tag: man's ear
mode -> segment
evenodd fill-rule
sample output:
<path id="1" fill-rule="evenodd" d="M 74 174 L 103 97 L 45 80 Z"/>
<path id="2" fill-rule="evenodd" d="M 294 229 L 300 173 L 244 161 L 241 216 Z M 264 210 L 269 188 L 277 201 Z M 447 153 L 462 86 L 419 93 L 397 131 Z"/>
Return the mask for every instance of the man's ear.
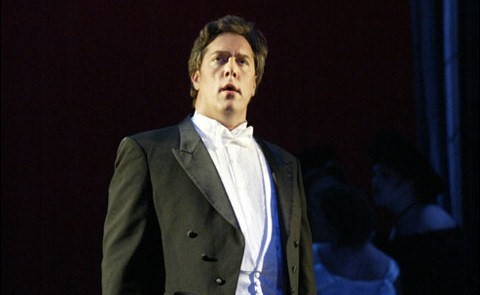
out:
<path id="1" fill-rule="evenodd" d="M 199 85 L 200 75 L 198 70 L 194 72 L 191 76 L 191 81 L 194 88 L 194 89 L 198 91 L 199 89 Z"/>
<path id="2" fill-rule="evenodd" d="M 256 75 L 253 83 L 253 88 L 252 97 L 255 96 L 256 92 L 257 82 L 257 77 Z"/>

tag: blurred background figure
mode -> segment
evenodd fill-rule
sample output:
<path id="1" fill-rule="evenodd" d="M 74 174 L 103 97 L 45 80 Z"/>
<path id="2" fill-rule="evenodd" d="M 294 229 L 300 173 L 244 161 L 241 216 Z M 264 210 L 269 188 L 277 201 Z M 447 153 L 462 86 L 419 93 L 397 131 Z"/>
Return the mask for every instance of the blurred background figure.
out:
<path id="1" fill-rule="evenodd" d="M 326 147 L 305 150 L 299 157 L 303 168 L 305 188 L 307 197 L 309 220 L 312 232 L 314 267 L 318 294 L 326 295 L 333 294 L 338 295 L 347 294 L 351 295 L 362 294 L 401 294 L 399 287 L 399 269 L 397 263 L 391 258 L 381 251 L 371 242 L 374 230 L 374 211 L 368 202 L 360 192 L 347 186 L 347 178 L 343 168 L 333 149 Z"/>
<path id="2" fill-rule="evenodd" d="M 317 230 L 318 226 L 316 225 L 321 223 L 318 219 L 316 201 L 312 195 L 317 192 L 320 192 L 330 187 L 340 184 L 347 184 L 347 177 L 343 165 L 337 156 L 335 149 L 328 146 L 320 146 L 307 149 L 304 150 L 298 157 L 302 166 L 303 181 L 308 204 L 308 217 L 312 232 L 312 240 L 314 244 L 320 242 L 325 242 L 323 228 Z"/>
<path id="3" fill-rule="evenodd" d="M 388 234 L 382 239 L 376 240 L 376 244 L 398 262 L 402 273 L 402 283 L 404 294 L 468 294 L 465 276 L 469 274 L 466 259 L 465 239 L 461 230 L 450 214 L 436 203 L 436 198 L 444 189 L 444 183 L 427 160 L 413 145 L 395 133 L 381 133 L 376 136 L 369 151 L 372 162 L 372 188 L 375 204 L 389 211 L 393 216 L 393 223 Z"/>

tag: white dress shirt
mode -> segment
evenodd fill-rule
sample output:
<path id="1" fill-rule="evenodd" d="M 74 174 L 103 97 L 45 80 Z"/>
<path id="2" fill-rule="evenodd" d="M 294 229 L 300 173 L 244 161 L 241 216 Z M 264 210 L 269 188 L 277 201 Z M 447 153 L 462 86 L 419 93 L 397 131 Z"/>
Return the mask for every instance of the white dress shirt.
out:
<path id="1" fill-rule="evenodd" d="M 235 213 L 236 217 L 245 240 L 245 246 L 236 293 L 237 295 L 256 294 L 281 294 L 282 284 L 282 257 L 280 233 L 278 221 L 275 190 L 272 181 L 271 174 L 261 148 L 253 138 L 253 127 L 247 127 L 247 121 L 231 131 L 217 121 L 195 112 L 192 121 L 197 131 L 205 145 L 216 167 Z"/>

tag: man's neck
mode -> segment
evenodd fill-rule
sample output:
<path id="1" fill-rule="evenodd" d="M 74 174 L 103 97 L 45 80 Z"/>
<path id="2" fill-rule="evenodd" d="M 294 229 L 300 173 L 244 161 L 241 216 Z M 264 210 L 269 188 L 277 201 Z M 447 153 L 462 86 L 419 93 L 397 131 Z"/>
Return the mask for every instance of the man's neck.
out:
<path id="1" fill-rule="evenodd" d="M 197 110 L 198 113 L 202 115 L 211 119 L 215 120 L 230 130 L 234 129 L 246 121 L 245 117 L 231 114 L 222 114 L 218 116 L 216 115 L 207 114 Z"/>

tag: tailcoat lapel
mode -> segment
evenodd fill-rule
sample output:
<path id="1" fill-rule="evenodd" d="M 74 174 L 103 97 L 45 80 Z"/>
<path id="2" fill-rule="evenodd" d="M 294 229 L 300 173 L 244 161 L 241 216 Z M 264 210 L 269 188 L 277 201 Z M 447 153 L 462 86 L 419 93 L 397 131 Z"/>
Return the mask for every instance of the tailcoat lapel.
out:
<path id="1" fill-rule="evenodd" d="M 256 140 L 261 146 L 271 171 L 273 180 L 274 181 L 277 195 L 279 209 L 281 216 L 280 220 L 287 237 L 290 237 L 290 232 L 292 212 L 293 207 L 294 185 L 293 172 L 295 163 L 291 162 L 285 162 L 281 156 L 279 151 L 274 151 L 275 147 L 267 144 L 261 140 L 257 139 Z"/>
<path id="2" fill-rule="evenodd" d="M 196 131 L 189 116 L 179 124 L 179 132 L 180 140 L 179 149 L 173 149 L 172 151 L 177 160 L 194 183 L 213 207 L 230 223 L 239 229 L 239 226 L 227 194 L 217 170 L 207 150 L 200 137 Z"/>

